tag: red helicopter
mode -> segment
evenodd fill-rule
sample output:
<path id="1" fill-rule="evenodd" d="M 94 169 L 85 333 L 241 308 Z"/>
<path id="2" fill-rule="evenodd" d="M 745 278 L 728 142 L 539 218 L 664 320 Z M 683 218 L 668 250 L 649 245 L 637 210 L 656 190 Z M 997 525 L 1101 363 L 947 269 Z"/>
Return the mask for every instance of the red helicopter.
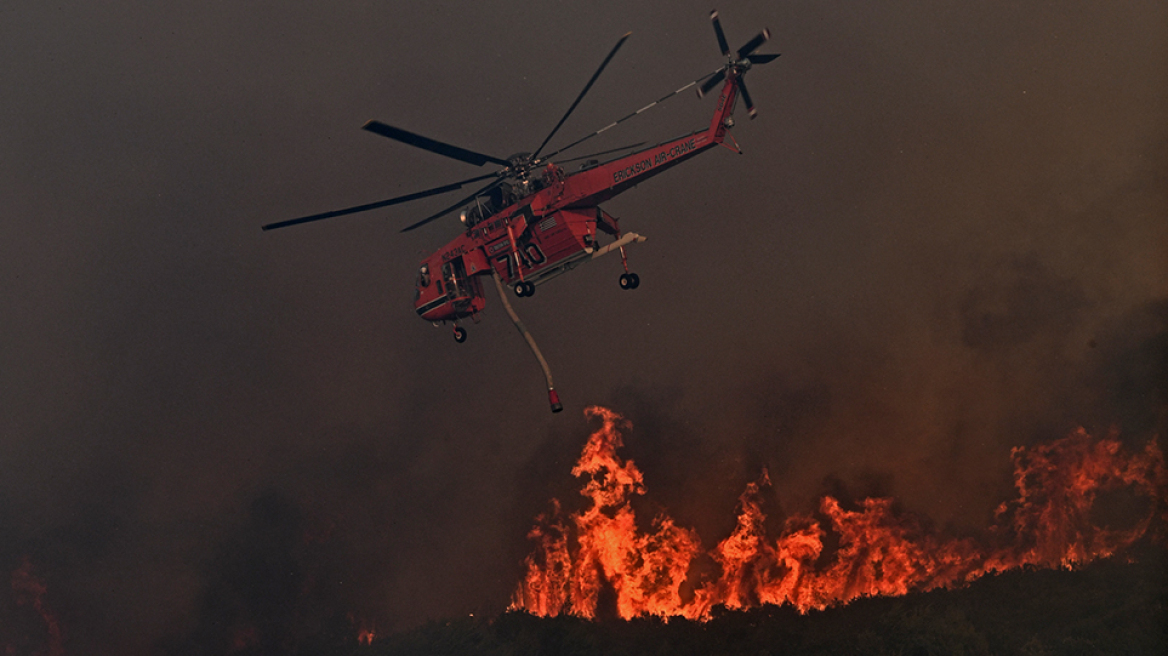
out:
<path id="1" fill-rule="evenodd" d="M 503 167 L 496 171 L 427 190 L 372 203 L 264 225 L 265 231 L 394 205 L 454 191 L 472 183 L 490 179 L 489 183 L 449 206 L 401 230 L 410 231 L 460 209 L 465 232 L 422 262 L 416 277 L 415 310 L 423 320 L 454 323 L 454 339 L 462 344 L 468 336 L 458 320 L 475 317 L 486 308 L 481 276 L 493 276 L 506 309 L 544 368 L 553 412 L 562 409 L 545 362 L 508 302 L 501 285 L 510 286 L 518 297 L 532 296 L 540 285 L 580 264 L 618 250 L 624 270 L 619 279 L 621 289 L 637 289 L 640 278 L 629 270 L 624 246 L 646 239 L 638 234 L 622 232 L 618 221 L 599 205 L 628 189 L 723 142 L 733 124 L 732 112 L 740 95 L 752 119 L 757 114 L 742 77 L 753 65 L 772 62 L 779 54 L 753 54 L 771 36 L 766 28 L 733 53 L 727 43 L 716 10 L 709 14 L 725 64 L 713 72 L 608 125 L 547 155 L 540 155 L 630 35 L 626 33 L 612 49 L 556 126 L 533 153 L 519 153 L 504 159 L 451 145 L 377 121 L 368 121 L 363 129 L 406 144 L 478 166 L 490 163 Z M 592 158 L 642 146 L 637 144 L 559 162 L 586 161 L 576 171 L 568 172 L 551 158 L 696 85 L 700 98 L 721 83 L 722 87 L 710 125 L 683 136 L 601 163 Z M 609 235 L 613 240 L 602 247 L 598 233 Z"/>

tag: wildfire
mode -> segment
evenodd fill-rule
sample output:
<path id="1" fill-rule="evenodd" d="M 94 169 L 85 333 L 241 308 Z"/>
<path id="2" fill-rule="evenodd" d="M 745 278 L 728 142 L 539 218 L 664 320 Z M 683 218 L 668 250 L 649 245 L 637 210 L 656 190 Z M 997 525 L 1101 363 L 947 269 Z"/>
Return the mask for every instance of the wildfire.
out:
<path id="1" fill-rule="evenodd" d="M 365 628 L 360 630 L 358 633 L 358 643 L 365 645 L 371 645 L 376 635 L 372 629 Z"/>
<path id="2" fill-rule="evenodd" d="M 615 594 L 615 612 L 624 619 L 647 615 L 707 620 L 715 606 L 741 610 L 763 604 L 790 604 L 802 612 L 845 603 L 861 596 L 890 595 L 962 585 L 984 575 L 1023 566 L 1070 567 L 1112 555 L 1142 538 L 1162 508 L 1168 480 L 1161 451 L 1153 439 L 1141 453 L 1125 453 L 1115 434 L 1097 439 L 1081 429 L 1053 443 L 1012 450 L 1017 497 L 997 508 L 995 522 L 980 540 L 946 538 L 928 529 L 912 515 L 895 511 L 892 498 L 864 498 L 856 510 L 847 510 L 832 496 L 822 498 L 818 515 L 790 516 L 777 540 L 766 536 L 760 490 L 770 484 L 766 471 L 740 495 L 736 528 L 711 551 L 703 551 L 698 535 L 661 513 L 647 532 L 637 528 L 630 498 L 646 493 L 642 475 L 632 461 L 623 461 L 617 454 L 630 423 L 615 412 L 595 406 L 585 412 L 602 423 L 590 437 L 572 474 L 585 480 L 581 492 L 589 501 L 587 507 L 566 517 L 557 499 L 549 512 L 539 516 L 528 537 L 537 545 L 525 561 L 526 571 L 509 608 L 542 616 L 571 615 L 594 618 L 604 589 Z M 1100 494 L 1121 490 L 1149 499 L 1146 514 L 1122 529 L 1093 525 L 1090 514 Z M 690 569 L 698 559 L 709 555 L 721 573 L 702 582 Z"/>
<path id="3" fill-rule="evenodd" d="M 363 619 L 359 619 L 354 613 L 348 613 L 348 619 L 355 632 L 358 644 L 369 645 L 373 643 L 377 636 L 376 625 L 372 622 Z"/>

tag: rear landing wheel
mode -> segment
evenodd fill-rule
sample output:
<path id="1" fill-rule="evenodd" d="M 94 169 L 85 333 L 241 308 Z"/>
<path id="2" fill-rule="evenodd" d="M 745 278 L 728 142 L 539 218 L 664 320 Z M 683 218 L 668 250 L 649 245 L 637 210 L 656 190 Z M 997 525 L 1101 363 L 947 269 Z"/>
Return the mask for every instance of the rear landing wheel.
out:
<path id="1" fill-rule="evenodd" d="M 535 291 L 535 287 L 533 283 L 525 281 L 514 284 L 513 291 L 517 297 L 529 297 L 534 295 Z"/>
<path id="2" fill-rule="evenodd" d="M 639 276 L 634 273 L 627 273 L 621 275 L 619 279 L 620 287 L 626 290 L 636 289 L 639 285 Z"/>
<path id="3" fill-rule="evenodd" d="M 456 326 L 453 331 L 454 339 L 457 343 L 462 343 L 466 341 L 467 337 L 467 333 L 465 329 Z"/>

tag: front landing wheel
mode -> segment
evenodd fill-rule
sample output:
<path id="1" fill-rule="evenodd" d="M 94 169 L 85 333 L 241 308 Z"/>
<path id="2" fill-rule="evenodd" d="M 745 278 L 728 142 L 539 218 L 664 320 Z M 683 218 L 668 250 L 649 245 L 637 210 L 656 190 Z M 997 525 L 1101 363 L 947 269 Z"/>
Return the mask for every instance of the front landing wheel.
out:
<path id="1" fill-rule="evenodd" d="M 466 341 L 467 337 L 467 332 L 465 329 L 456 326 L 453 332 L 454 340 L 458 343 L 462 343 Z"/>

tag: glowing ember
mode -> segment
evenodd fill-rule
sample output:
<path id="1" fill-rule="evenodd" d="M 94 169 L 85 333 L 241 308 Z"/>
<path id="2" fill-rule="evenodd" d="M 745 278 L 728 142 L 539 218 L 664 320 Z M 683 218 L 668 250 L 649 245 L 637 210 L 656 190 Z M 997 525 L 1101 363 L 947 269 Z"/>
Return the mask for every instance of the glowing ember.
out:
<path id="1" fill-rule="evenodd" d="M 822 498 L 818 516 L 791 516 L 777 540 L 766 536 L 760 490 L 770 484 L 766 471 L 740 495 L 736 529 L 708 553 L 721 573 L 698 586 L 690 577 L 690 567 L 703 553 L 698 536 L 663 513 L 654 520 L 650 533 L 638 529 L 629 499 L 646 492 L 642 475 L 632 461 L 622 461 L 616 454 L 629 423 L 611 410 L 592 406 L 585 413 L 602 421 L 599 429 L 591 435 L 572 474 L 585 480 L 581 492 L 590 502 L 586 508 L 565 518 L 559 502 L 553 499 L 551 512 L 539 516 L 529 536 L 536 544 L 510 608 L 548 617 L 566 613 L 593 619 L 605 588 L 615 594 L 616 614 L 625 619 L 645 615 L 707 619 L 715 606 L 741 610 L 763 604 L 790 604 L 802 612 L 844 603 L 861 596 L 890 595 L 961 585 L 986 574 L 1022 566 L 1069 567 L 1112 555 L 1143 537 L 1162 504 L 1168 479 L 1159 447 L 1154 440 L 1141 453 L 1127 454 L 1115 435 L 1096 439 L 1081 429 L 1050 444 L 1012 450 L 1017 497 L 996 509 L 996 521 L 981 540 L 944 538 L 928 530 L 912 516 L 894 511 L 892 498 L 862 499 L 857 510 L 847 510 L 832 496 Z M 1145 515 L 1122 529 L 1094 526 L 1090 514 L 1100 494 L 1119 490 L 1150 499 Z M 830 534 L 838 545 L 828 553 L 824 538 Z"/>

